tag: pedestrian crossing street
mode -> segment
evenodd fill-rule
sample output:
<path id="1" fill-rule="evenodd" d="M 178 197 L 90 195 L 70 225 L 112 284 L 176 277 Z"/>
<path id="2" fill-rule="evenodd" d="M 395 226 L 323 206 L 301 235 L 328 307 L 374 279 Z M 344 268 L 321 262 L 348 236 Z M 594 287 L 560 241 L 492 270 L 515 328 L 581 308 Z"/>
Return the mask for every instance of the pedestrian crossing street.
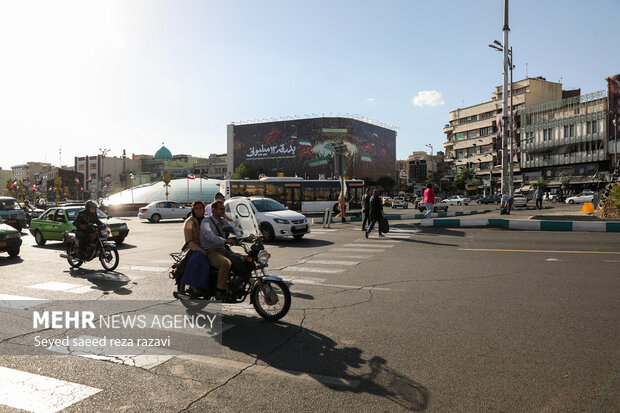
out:
<path id="1" fill-rule="evenodd" d="M 363 263 L 372 260 L 375 255 L 395 247 L 401 242 L 414 236 L 419 230 L 394 228 L 382 239 L 374 233 L 367 240 L 359 230 L 361 238 L 341 244 L 336 243 L 315 254 L 278 268 L 272 268 L 274 272 L 293 285 L 292 292 L 301 292 L 300 287 L 307 286 L 336 289 L 355 289 L 379 291 L 391 291 L 387 288 L 339 283 L 330 278 L 350 270 Z M 105 390 L 47 376 L 42 372 L 38 374 L 0 366 L 0 411 L 6 406 L 28 412 L 58 412 Z M 83 295 L 85 299 L 91 298 L 88 294 L 101 293 L 89 280 L 130 282 L 153 275 L 162 277 L 170 267 L 162 265 L 170 260 L 155 260 L 148 266 L 127 264 L 118 268 L 113 274 L 100 271 L 89 272 L 88 279 L 72 279 L 64 273 L 58 273 L 58 280 L 42 282 L 18 288 L 22 291 L 32 291 L 36 297 L 17 296 L 0 291 L 0 307 L 30 309 L 54 300 L 68 300 Z M 63 347 L 48 347 L 51 353 L 71 357 L 79 357 L 143 369 L 150 370 L 175 357 L 186 357 L 177 353 L 165 354 L 113 355 L 103 351 L 99 354 L 85 354 Z M 240 314 L 256 317 L 256 312 L 249 303 L 240 304 L 222 304 L 224 314 Z M 312 375 L 311 380 L 329 384 L 354 388 L 359 383 L 335 377 Z M 234 361 L 204 356 L 191 356 L 198 360 L 224 367 L 237 367 Z M 311 232 L 313 237 L 328 236 L 338 230 L 334 229 L 321 229 Z M 309 374 L 301 372 L 289 372 L 292 379 L 308 379 Z M 278 369 L 264 369 L 265 374 L 283 375 Z M 235 327 L 224 322 L 223 331 Z"/>

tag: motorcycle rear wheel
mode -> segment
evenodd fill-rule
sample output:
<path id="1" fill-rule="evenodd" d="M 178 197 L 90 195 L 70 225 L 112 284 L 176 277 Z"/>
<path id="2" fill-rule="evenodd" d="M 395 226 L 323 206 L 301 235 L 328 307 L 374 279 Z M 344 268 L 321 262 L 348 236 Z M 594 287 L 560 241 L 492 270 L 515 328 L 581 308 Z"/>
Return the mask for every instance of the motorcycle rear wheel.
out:
<path id="1" fill-rule="evenodd" d="M 118 266 L 119 262 L 119 255 L 117 249 L 106 244 L 103 251 L 101 251 L 99 257 L 101 264 L 106 271 L 113 271 Z"/>
<path id="2" fill-rule="evenodd" d="M 253 305 L 258 314 L 266 320 L 275 321 L 280 319 L 288 313 L 291 303 L 291 295 L 288 286 L 282 281 L 264 280 L 262 288 L 257 283 L 251 292 Z"/>
<path id="3" fill-rule="evenodd" d="M 74 256 L 75 252 L 76 254 L 75 247 L 72 245 L 68 245 L 66 249 L 66 253 L 68 257 L 67 260 L 69 264 L 72 268 L 78 268 L 82 265 L 84 261 L 76 258 Z"/>

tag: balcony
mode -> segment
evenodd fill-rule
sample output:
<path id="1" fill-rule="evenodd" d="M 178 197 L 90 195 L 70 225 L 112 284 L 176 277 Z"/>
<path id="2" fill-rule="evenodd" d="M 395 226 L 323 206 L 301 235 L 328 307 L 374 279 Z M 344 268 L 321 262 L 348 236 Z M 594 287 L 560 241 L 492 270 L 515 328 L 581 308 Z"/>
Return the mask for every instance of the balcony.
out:
<path id="1" fill-rule="evenodd" d="M 445 124 L 444 129 L 443 127 L 443 132 L 446 134 L 452 133 L 455 127 L 449 124 Z"/>
<path id="2" fill-rule="evenodd" d="M 447 148 L 452 148 L 454 146 L 454 142 L 452 141 L 447 141 L 443 143 L 444 148 L 449 149 Z"/>

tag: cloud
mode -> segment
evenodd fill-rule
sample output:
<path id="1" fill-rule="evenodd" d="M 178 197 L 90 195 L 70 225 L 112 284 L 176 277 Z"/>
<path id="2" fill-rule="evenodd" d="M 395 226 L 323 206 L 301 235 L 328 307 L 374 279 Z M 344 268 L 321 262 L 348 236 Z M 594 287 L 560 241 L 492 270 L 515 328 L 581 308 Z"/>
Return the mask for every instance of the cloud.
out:
<path id="1" fill-rule="evenodd" d="M 374 102 L 374 98 L 372 97 L 370 97 L 365 100 L 368 102 Z"/>
<path id="2" fill-rule="evenodd" d="M 425 105 L 433 106 L 437 106 L 442 105 L 445 103 L 441 94 L 441 93 L 435 90 L 427 90 L 425 91 L 419 91 L 417 95 L 412 99 L 412 103 L 417 106 L 427 106 Z"/>

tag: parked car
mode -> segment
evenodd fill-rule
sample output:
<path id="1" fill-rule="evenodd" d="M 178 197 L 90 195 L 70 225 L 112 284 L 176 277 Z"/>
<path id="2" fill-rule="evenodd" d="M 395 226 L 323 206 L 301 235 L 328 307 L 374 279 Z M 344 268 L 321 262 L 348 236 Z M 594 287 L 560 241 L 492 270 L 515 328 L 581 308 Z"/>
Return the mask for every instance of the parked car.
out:
<path id="1" fill-rule="evenodd" d="M 73 207 L 57 207 L 51 208 L 46 211 L 38 218 L 31 220 L 29 231 L 34 237 L 37 244 L 42 246 L 49 240 L 63 240 L 63 232 L 68 231 L 74 232 L 76 229 L 72 222 L 80 211 L 85 207 L 75 206 Z M 100 220 L 110 228 L 111 235 L 109 239 L 115 240 L 119 245 L 124 241 L 128 234 L 129 230 L 126 223 L 116 218 L 109 217 L 97 208 L 97 213 Z"/>
<path id="2" fill-rule="evenodd" d="M 154 201 L 147 205 L 146 207 L 140 208 L 138 216 L 141 219 L 146 219 L 153 223 L 157 223 L 162 219 L 185 219 L 191 215 L 191 208 L 182 205 L 177 202 L 171 201 Z"/>
<path id="3" fill-rule="evenodd" d="M 10 225 L 18 231 L 27 226 L 27 218 L 25 212 L 19 203 L 15 198 L 9 197 L 0 197 L 0 218 L 4 220 L 6 224 Z"/>
<path id="4" fill-rule="evenodd" d="M 296 239 L 300 239 L 306 234 L 310 233 L 309 223 L 306 217 L 301 213 L 290 210 L 284 205 L 270 198 L 262 197 L 249 197 L 250 203 L 253 209 L 261 231 L 265 240 L 272 241 L 278 238 L 291 236 Z M 225 201 L 226 214 L 232 218 L 236 212 L 230 210 L 230 200 Z"/>
<path id="5" fill-rule="evenodd" d="M 589 202 L 593 202 L 594 194 L 592 191 L 583 191 L 583 192 L 575 196 L 568 197 L 565 202 L 570 204 L 581 203 Z"/>
<path id="6" fill-rule="evenodd" d="M 449 205 L 460 205 L 465 204 L 463 205 L 468 205 L 471 200 L 470 199 L 459 195 L 454 195 L 450 197 L 441 201 L 441 202 L 446 203 Z"/>
<path id="7" fill-rule="evenodd" d="M 8 225 L 0 218 L 0 252 L 8 252 L 9 256 L 14 257 L 18 256 L 20 251 L 20 247 L 22 243 L 21 236 L 20 232 L 14 228 Z"/>
<path id="8" fill-rule="evenodd" d="M 405 208 L 403 209 L 408 209 L 408 202 L 402 197 L 395 197 L 392 202 L 392 208 L 394 209 L 400 207 Z"/>
<path id="9" fill-rule="evenodd" d="M 526 206 L 528 201 L 526 197 L 522 194 L 514 194 L 513 197 L 513 206 L 518 207 Z"/>
<path id="10" fill-rule="evenodd" d="M 501 200 L 501 199 L 498 195 L 494 194 L 478 199 L 476 202 L 479 204 L 491 204 L 493 203 L 500 204 Z"/>
<path id="11" fill-rule="evenodd" d="M 441 201 L 434 204 L 434 211 L 432 212 L 438 212 L 436 211 L 442 210 L 445 212 L 449 211 L 448 210 L 448 204 L 442 201 Z M 423 201 L 418 204 L 418 209 L 421 213 L 422 212 L 426 211 L 426 205 Z"/>

